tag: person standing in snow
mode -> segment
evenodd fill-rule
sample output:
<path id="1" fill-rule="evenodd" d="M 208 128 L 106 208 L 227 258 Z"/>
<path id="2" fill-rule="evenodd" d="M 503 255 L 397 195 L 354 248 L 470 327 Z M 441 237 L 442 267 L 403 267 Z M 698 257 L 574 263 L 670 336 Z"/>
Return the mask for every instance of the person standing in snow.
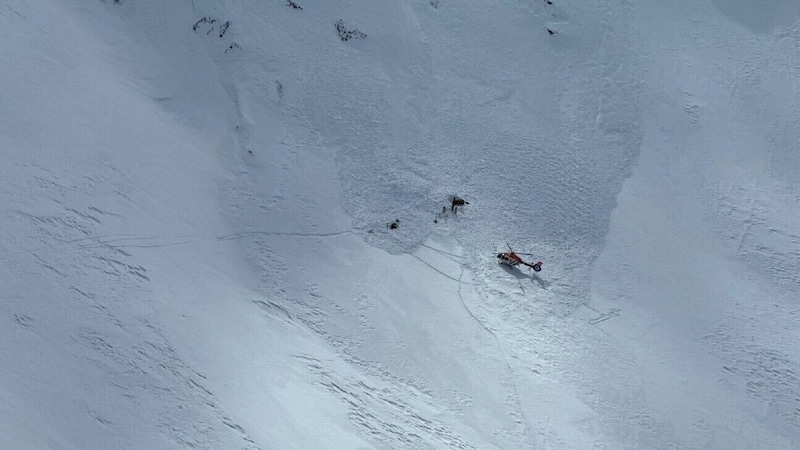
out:
<path id="1" fill-rule="evenodd" d="M 455 214 L 457 214 L 458 207 L 461 206 L 465 206 L 463 205 L 468 204 L 470 203 L 461 198 L 457 196 L 454 196 L 452 202 L 451 207 L 451 211 Z"/>

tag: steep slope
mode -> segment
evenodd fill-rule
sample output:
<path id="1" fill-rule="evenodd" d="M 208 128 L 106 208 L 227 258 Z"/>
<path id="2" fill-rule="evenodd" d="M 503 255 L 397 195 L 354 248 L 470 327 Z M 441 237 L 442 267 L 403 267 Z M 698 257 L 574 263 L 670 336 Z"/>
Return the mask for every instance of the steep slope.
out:
<path id="1" fill-rule="evenodd" d="M 398 398 L 417 398 L 416 389 L 429 393 L 431 405 L 450 411 L 492 443 L 506 449 L 538 445 L 583 446 L 614 437 L 585 431 L 581 423 L 595 416 L 564 380 L 584 377 L 569 353 L 590 351 L 590 342 L 578 338 L 588 325 L 568 318 L 586 297 L 588 270 L 601 245 L 613 199 L 639 145 L 635 114 L 638 84 L 628 81 L 636 64 L 623 58 L 622 45 L 633 45 L 631 36 L 609 36 L 602 26 L 625 18 L 606 6 L 575 11 L 579 39 L 553 42 L 542 23 L 574 12 L 476 3 L 459 8 L 409 2 L 389 9 L 363 1 L 344 7 L 305 4 L 302 11 L 280 5 L 248 6 L 239 12 L 229 3 L 227 12 L 242 29 L 271 29 L 266 39 L 250 33 L 251 41 L 238 40 L 244 54 L 232 72 L 241 91 L 258 93 L 239 105 L 246 125 L 240 140 L 258 162 L 277 153 L 292 155 L 292 173 L 308 173 L 314 182 L 295 197 L 297 177 L 274 174 L 273 165 L 248 167 L 252 185 L 268 198 L 251 203 L 241 217 L 261 223 L 280 223 L 285 215 L 298 215 L 307 201 L 314 204 L 296 226 L 310 237 L 325 233 L 336 275 L 316 262 L 313 241 L 274 243 L 263 237 L 253 255 L 264 273 L 262 290 L 279 299 L 286 310 L 311 322 L 347 358 L 414 389 L 395 391 Z M 534 279 L 527 291 L 493 263 L 493 254 L 508 241 L 525 244 L 551 261 L 547 279 Z M 376 418 L 366 422 L 375 438 L 394 446 L 438 441 L 415 426 L 396 435 L 385 428 L 380 407 L 355 402 L 352 414 Z M 380 268 L 380 259 L 356 257 L 360 245 L 342 234 L 362 235 L 368 243 L 393 253 L 411 252 L 418 261 L 390 276 Z M 455 192 L 473 201 L 463 216 L 432 221 Z M 326 205 L 331 191 L 341 191 L 343 208 L 353 217 L 353 228 L 344 226 Z M 528 399 L 540 394 L 567 403 L 555 427 L 549 410 Z M 330 34 L 340 18 L 345 27 L 368 34 L 364 39 L 339 40 Z M 324 167 L 338 167 L 341 182 L 321 177 Z M 277 126 L 257 127 L 249 123 L 268 123 L 278 113 L 288 118 Z M 294 273 L 309 274 L 313 281 L 284 281 Z M 534 367 L 546 367 L 544 380 L 528 376 Z M 402 225 L 391 233 L 384 224 L 399 217 Z M 281 87 L 281 93 L 264 91 L 244 86 Z M 355 387 L 344 398 L 369 396 Z M 442 418 L 441 428 L 448 431 L 456 422 Z M 448 269 L 449 259 L 459 263 L 458 270 Z M 421 288 L 408 292 L 409 279 Z M 463 253 L 452 246 L 463 242 Z M 601 17 L 600 25 L 587 19 Z"/>
<path id="2" fill-rule="evenodd" d="M 219 175 L 213 147 L 203 141 L 211 134 L 184 126 L 157 104 L 157 89 L 170 82 L 178 83 L 160 54 L 125 35 L 126 23 L 107 13 L 103 4 L 87 3 L 85 9 L 56 2 L 4 2 L 2 9 L 4 59 L 2 124 L 3 272 L 2 366 L 0 386 L 3 421 L 0 443 L 4 448 L 167 448 L 180 446 L 225 447 L 246 445 L 221 406 L 204 387 L 203 374 L 188 366 L 163 329 L 180 325 L 161 321 L 161 310 L 172 303 L 177 293 L 169 286 L 181 286 L 180 298 L 197 267 L 187 263 L 191 250 L 177 260 L 158 250 L 203 236 L 212 237 L 226 229 L 223 220 L 208 211 L 218 210 L 216 179 Z M 150 75 L 157 76 L 159 83 L 143 82 Z"/>
<path id="3" fill-rule="evenodd" d="M 596 265 L 593 281 L 593 305 L 621 310 L 618 322 L 603 327 L 636 356 L 646 391 L 667 390 L 670 396 L 657 397 L 650 403 L 681 431 L 688 446 L 723 448 L 792 448 L 800 438 L 800 393 L 797 388 L 800 353 L 796 347 L 800 289 L 799 244 L 800 166 L 795 147 L 797 129 L 791 126 L 800 111 L 796 97 L 798 68 L 794 62 L 800 13 L 793 2 L 773 2 L 757 7 L 739 2 L 721 2 L 717 5 L 696 5 L 680 10 L 662 6 L 638 11 L 648 64 L 649 107 L 645 108 L 643 149 L 637 167 L 618 199 L 620 207 L 614 212 L 607 247 Z"/>
<path id="4" fill-rule="evenodd" d="M 12 448 L 788 448 L 797 440 L 797 348 L 798 165 L 792 122 L 797 113 L 795 52 L 796 7 L 774 0 L 754 14 L 743 1 L 686 7 L 652 2 L 483 2 L 404 1 L 386 5 L 370 1 L 322 2 L 11 0 L 0 5 L 1 51 L 12 64 L 1 75 L 4 108 L 0 109 L 3 255 L 0 353 L 0 446 Z M 546 269 L 538 276 L 498 267 L 493 256 L 508 243 L 541 256 Z M 455 193 L 471 201 L 458 215 L 439 213 Z"/>

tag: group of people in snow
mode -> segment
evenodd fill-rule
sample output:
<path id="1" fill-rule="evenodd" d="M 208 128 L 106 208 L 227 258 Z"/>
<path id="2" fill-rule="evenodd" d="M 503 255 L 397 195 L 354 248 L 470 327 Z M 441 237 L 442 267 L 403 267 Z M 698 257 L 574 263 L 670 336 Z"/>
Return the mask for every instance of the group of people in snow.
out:
<path id="1" fill-rule="evenodd" d="M 450 211 L 453 215 L 457 215 L 459 208 L 469 204 L 469 202 L 458 196 L 453 196 L 451 202 L 451 206 Z M 447 209 L 444 205 L 441 212 L 434 219 L 434 223 L 438 223 L 439 219 L 445 217 L 447 213 Z M 398 228 L 400 223 L 399 219 L 395 219 L 394 221 L 387 224 L 387 227 L 392 230 Z"/>

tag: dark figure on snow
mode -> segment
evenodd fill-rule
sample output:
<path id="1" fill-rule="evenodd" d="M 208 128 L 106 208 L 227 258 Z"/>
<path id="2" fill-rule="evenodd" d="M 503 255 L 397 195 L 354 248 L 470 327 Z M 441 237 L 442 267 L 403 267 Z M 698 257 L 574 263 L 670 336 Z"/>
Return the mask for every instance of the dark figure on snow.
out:
<path id="1" fill-rule="evenodd" d="M 455 196 L 452 201 L 451 210 L 454 214 L 457 214 L 458 208 L 460 206 L 464 206 L 465 204 L 469 204 L 469 202 L 467 202 L 463 199 L 457 196 Z"/>

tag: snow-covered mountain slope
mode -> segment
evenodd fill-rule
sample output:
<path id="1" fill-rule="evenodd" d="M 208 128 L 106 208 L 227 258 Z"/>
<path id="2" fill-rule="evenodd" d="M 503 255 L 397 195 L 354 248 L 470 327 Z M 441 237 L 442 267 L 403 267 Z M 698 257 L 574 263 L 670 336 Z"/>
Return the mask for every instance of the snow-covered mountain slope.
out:
<path id="1" fill-rule="evenodd" d="M 3 270 L 0 274 L 0 448 L 794 448 L 800 440 L 800 353 L 796 344 L 800 319 L 800 157 L 797 151 L 799 8 L 789 1 L 709 3 L 407 0 L 396 2 L 248 1 L 8 0 L 1 2 L 0 179 Z M 494 256 L 508 243 L 545 261 L 537 275 L 498 266 Z M 452 194 L 470 201 L 456 216 L 448 212 Z"/>
<path id="2" fill-rule="evenodd" d="M 638 16 L 644 41 L 649 41 L 647 82 L 650 107 L 645 109 L 642 150 L 637 166 L 618 199 L 619 207 L 614 211 L 605 251 L 594 267 L 593 303 L 621 310 L 618 323 L 604 328 L 635 355 L 645 391 L 662 390 L 669 394 L 651 402 L 684 437 L 687 445 L 720 448 L 789 448 L 797 446 L 800 415 L 798 324 L 800 309 L 800 194 L 800 155 L 797 151 L 798 131 L 792 124 L 798 118 L 796 47 L 800 33 L 800 11 L 792 1 L 760 5 L 737 2 L 717 2 L 713 5 L 691 5 L 680 11 L 662 7 Z"/>

